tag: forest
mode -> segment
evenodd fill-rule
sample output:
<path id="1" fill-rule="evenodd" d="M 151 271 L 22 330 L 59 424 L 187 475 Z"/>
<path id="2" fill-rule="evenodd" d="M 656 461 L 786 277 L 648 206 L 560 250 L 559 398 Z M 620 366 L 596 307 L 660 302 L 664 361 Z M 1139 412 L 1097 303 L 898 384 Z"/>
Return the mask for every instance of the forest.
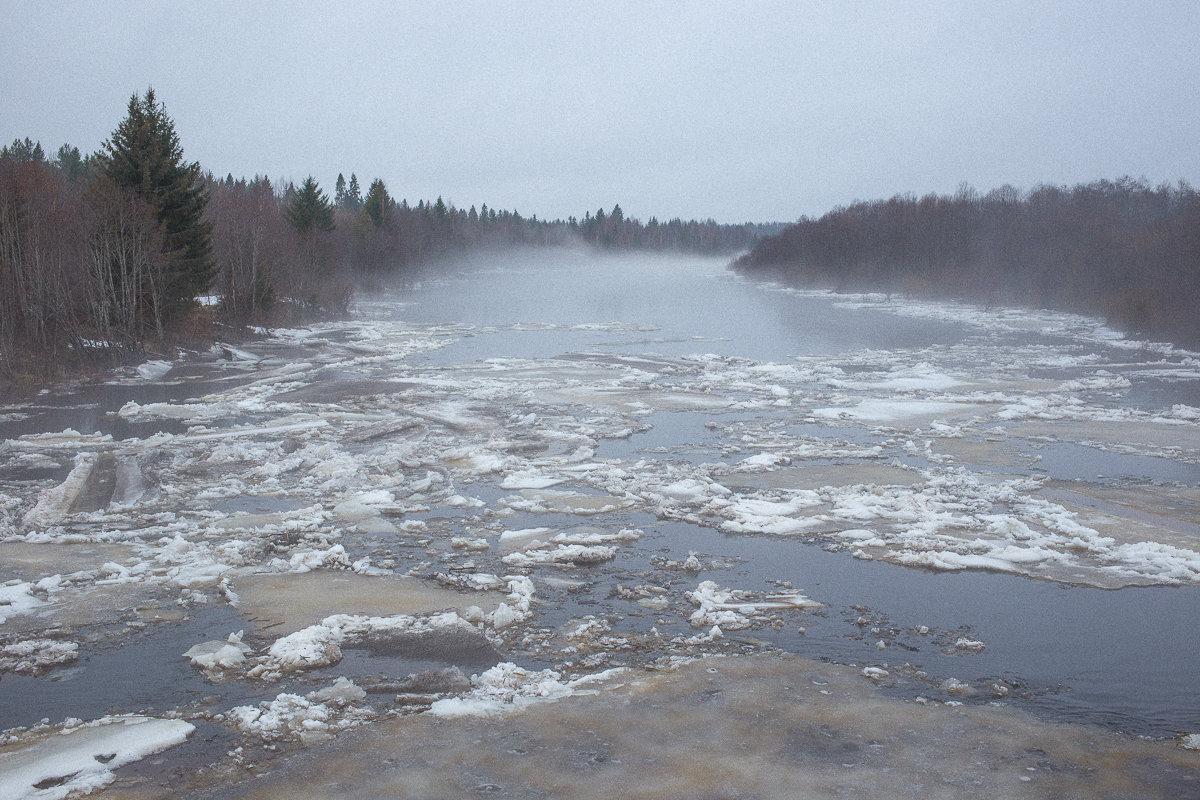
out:
<path id="1" fill-rule="evenodd" d="M 150 90 L 130 98 L 126 116 L 94 154 L 65 144 L 51 157 L 29 137 L 0 148 L 0 377 L 7 383 L 107 366 L 237 333 L 251 325 L 270 326 L 347 313 L 354 293 L 416 279 L 468 252 L 574 244 L 605 250 L 655 250 L 710 254 L 745 253 L 732 266 L 744 274 L 804 285 L 968 300 L 986 304 L 1029 305 L 1103 316 L 1121 330 L 1190 345 L 1200 344 L 1200 317 L 1192 307 L 1200 292 L 1200 196 L 1188 184 L 1154 186 L 1130 178 L 1066 187 L 1043 184 L 1025 193 L 1008 185 L 981 195 L 964 185 L 953 195 L 902 196 L 852 204 L 788 226 L 629 218 L 619 206 L 552 221 L 483 205 L 462 209 L 440 198 L 413 203 L 393 197 L 383 180 L 374 178 L 363 191 L 356 173 L 338 176 L 331 195 L 311 176 L 300 182 L 214 175 L 188 160 L 164 104 Z"/>
<path id="2" fill-rule="evenodd" d="M 965 185 L 953 195 L 901 196 L 837 208 L 816 219 L 803 218 L 777 235 L 761 239 L 733 265 L 741 273 L 797 285 L 849 291 L 883 291 L 995 304 L 1034 306 L 1100 316 L 1119 330 L 1188 345 L 1200 345 L 1200 318 L 1194 305 L 1200 296 L 1200 195 L 1187 184 L 1150 186 L 1143 180 L 1124 178 L 1067 187 L 1042 184 L 1025 193 L 1007 185 L 981 196 Z"/>
<path id="3" fill-rule="evenodd" d="M 651 219 L 645 223 L 625 216 L 619 205 L 563 220 L 545 220 L 483 205 L 463 209 L 445 201 L 395 199 L 382 179 L 372 179 L 363 191 L 356 173 L 338 176 L 331 195 L 311 176 L 300 182 L 214 176 L 196 162 L 188 162 L 166 106 L 150 90 L 129 100 L 127 114 L 97 152 L 87 155 L 67 144 L 49 157 L 39 143 L 25 137 L 0 150 L 0 384 L 102 367 L 222 336 L 232 336 L 248 325 L 269 326 L 346 313 L 354 293 L 416 278 L 466 252 L 529 246 L 581 244 L 600 249 L 670 250 L 706 254 L 734 254 L 783 226 Z"/>

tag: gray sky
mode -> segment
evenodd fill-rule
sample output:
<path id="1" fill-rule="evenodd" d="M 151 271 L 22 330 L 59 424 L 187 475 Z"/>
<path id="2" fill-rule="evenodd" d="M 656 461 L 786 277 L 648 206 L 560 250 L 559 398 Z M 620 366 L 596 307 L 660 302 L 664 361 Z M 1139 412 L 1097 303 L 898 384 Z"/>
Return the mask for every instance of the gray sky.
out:
<path id="1" fill-rule="evenodd" d="M 1200 45 L 1200 3 L 1196 2 L 723 2 L 371 2 L 0 2 L 0 61 L 3 65 L 0 140 L 31 136 L 52 152 L 64 141 L 94 151 L 123 117 L 128 97 L 152 84 L 175 121 L 187 156 L 215 173 L 300 179 L 311 173 L 331 192 L 338 172 L 356 172 L 363 186 L 381 176 L 395 197 L 490 205 L 553 219 L 620 203 L 628 215 L 766 221 L 821 214 L 835 205 L 903 193 L 952 192 L 964 180 L 983 191 L 1002 184 L 1073 183 L 1130 175 L 1152 181 L 1200 180 Z"/>

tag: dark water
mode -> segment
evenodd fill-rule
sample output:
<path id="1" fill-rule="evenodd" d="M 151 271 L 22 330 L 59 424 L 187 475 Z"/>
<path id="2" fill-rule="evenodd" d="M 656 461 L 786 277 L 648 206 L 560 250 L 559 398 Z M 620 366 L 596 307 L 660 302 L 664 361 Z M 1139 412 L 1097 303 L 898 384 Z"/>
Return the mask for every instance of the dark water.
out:
<path id="1" fill-rule="evenodd" d="M 230 631 L 246 625 L 240 614 L 228 606 L 216 605 L 196 611 L 179 622 L 153 624 L 123 641 L 120 647 L 107 646 L 103 641 L 82 643 L 78 661 L 38 678 L 6 673 L 0 679 L 0 728 L 31 725 L 45 718 L 56 724 L 67 714 L 83 719 L 93 719 L 109 714 L 136 713 L 161 714 L 181 706 L 200 705 L 204 698 L 219 694 L 232 705 L 253 700 L 272 698 L 277 692 L 235 685 L 215 687 L 180 654 L 196 643 L 224 639 Z"/>
<path id="2" fill-rule="evenodd" d="M 787 580 L 830 607 L 824 615 L 805 621 L 806 634 L 754 632 L 782 648 L 809 656 L 859 664 L 908 661 L 934 675 L 981 682 L 994 677 L 1024 690 L 1027 704 L 1055 719 L 1100 722 L 1122 730 L 1159 736 L 1200 727 L 1200 682 L 1192 677 L 1200 650 L 1193 628 L 1200 615 L 1200 591 L 1195 587 L 1147 587 L 1104 591 L 985 571 L 934 572 L 857 559 L 797 541 L 721 534 L 698 526 L 644 520 L 643 552 L 660 546 L 681 560 L 690 549 L 741 558 L 728 580 L 704 573 L 724 585 L 753 586 L 769 579 Z M 989 354 L 1005 347 L 1055 349 L 1071 355 L 1089 354 L 1118 363 L 1160 360 L 1156 353 L 1130 351 L 1034 331 L 984 331 L 968 324 L 899 317 L 878 310 L 837 308 L 827 299 L 771 291 L 699 262 L 612 264 L 581 254 L 559 268 L 514 267 L 492 274 L 440 281 L 405 294 L 400 317 L 425 323 L 452 321 L 499 327 L 495 333 L 470 337 L 427 357 L 449 363 L 499 356 L 541 358 L 575 350 L 676 355 L 712 353 L 786 363 L 796 356 L 830 356 L 873 349 L 905 353 L 973 343 Z M 1028 449 L 1039 457 L 1035 472 L 1060 480 L 1141 479 L 1197 485 L 1200 469 L 1194 464 L 1101 451 L 1067 442 L 1051 442 Z M 654 428 L 626 439 L 602 442 L 597 457 L 630 459 L 640 454 L 708 461 L 706 418 L 681 412 L 659 412 L 646 420 Z M 1107 401 L 1116 406 L 1151 410 L 1200 399 L 1200 380 L 1144 378 L 1130 371 L 1131 387 Z M 986 642 L 983 652 L 950 655 L 910 629 L 923 625 Z M 851 621 L 863 615 L 849 607 L 865 606 L 911 650 L 892 644 L 883 651 Z M 654 330 L 582 331 L 562 328 L 599 320 L 631 323 Z M 504 329 L 521 322 L 552 323 L 556 330 L 512 332 Z M 1072 379 L 1076 372 L 1029 369 L 1030 377 Z M 871 441 L 855 429 L 838 429 L 838 438 Z M 512 526 L 554 524 L 534 516 Z M 992 366 L 981 358 L 977 368 L 985 375 Z M 686 445 L 682 456 L 670 454 L 677 445 Z M 625 564 L 632 575 L 640 564 Z"/>

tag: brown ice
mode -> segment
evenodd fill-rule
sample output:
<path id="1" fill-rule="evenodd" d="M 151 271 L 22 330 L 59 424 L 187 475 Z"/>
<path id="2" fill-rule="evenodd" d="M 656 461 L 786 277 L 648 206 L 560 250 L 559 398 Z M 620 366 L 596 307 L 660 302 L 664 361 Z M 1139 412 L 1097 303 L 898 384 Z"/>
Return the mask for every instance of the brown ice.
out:
<path id="1" fill-rule="evenodd" d="M 248 764 L 170 779 L 172 796 L 195 798 L 458 798 L 480 796 L 507 798 L 838 798 L 1182 798 L 1200 794 L 1200 752 L 1185 750 L 1175 742 L 1142 740 L 1087 726 L 1045 723 L 1008 708 L 910 703 L 886 696 L 855 669 L 793 657 L 704 658 L 673 671 L 619 674 L 596 693 L 538 705 L 506 716 L 446 719 L 425 715 L 401 717 L 351 731 L 331 743 L 271 760 L 266 752 L 245 754 Z M 139 784 L 118 786 L 104 797 L 157 797 L 164 787 L 146 777 Z"/>

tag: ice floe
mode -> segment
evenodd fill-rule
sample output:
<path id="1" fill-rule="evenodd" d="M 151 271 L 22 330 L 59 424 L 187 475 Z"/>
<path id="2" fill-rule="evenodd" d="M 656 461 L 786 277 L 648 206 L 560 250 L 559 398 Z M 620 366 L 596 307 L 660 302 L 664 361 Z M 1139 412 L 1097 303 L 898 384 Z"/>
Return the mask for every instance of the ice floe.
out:
<path id="1" fill-rule="evenodd" d="M 225 641 L 210 641 L 197 644 L 182 653 L 183 657 L 189 658 L 192 665 L 206 671 L 216 671 L 237 668 L 244 664 L 247 654 L 253 650 L 242 641 L 243 631 L 230 634 Z"/>
<path id="2" fill-rule="evenodd" d="M 759 597 L 745 590 L 723 589 L 713 581 L 706 580 L 700 583 L 695 590 L 686 595 L 697 608 L 688 619 L 693 627 L 717 626 L 722 630 L 734 630 L 752 627 L 767 612 L 788 609 L 808 609 L 819 608 L 822 604 L 812 600 L 797 592 L 774 593 Z"/>
<path id="3" fill-rule="evenodd" d="M 115 779 L 114 770 L 184 742 L 195 728 L 191 723 L 176 719 L 162 719 L 144 716 L 114 716 L 72 725 L 0 753 L 0 796 L 14 800 L 33 798 L 40 800 L 57 800 L 72 795 L 88 794 L 105 786 Z"/>
<path id="4" fill-rule="evenodd" d="M 548 669 L 530 670 L 509 662 L 503 662 L 471 678 L 473 689 L 463 696 L 441 699 L 433 703 L 428 713 L 444 717 L 477 716 L 491 716 L 520 710 L 536 703 L 561 699 L 575 694 L 584 686 L 609 679 L 622 671 L 616 669 L 563 681 L 561 673 Z"/>
<path id="5" fill-rule="evenodd" d="M 236 729 L 269 743 L 287 739 L 296 739 L 306 744 L 312 744 L 327 740 L 333 734 L 357 726 L 375 717 L 376 713 L 369 705 L 363 704 L 366 695 L 365 691 L 346 678 L 340 676 L 332 685 L 305 694 L 282 693 L 272 700 L 253 706 L 237 706 L 222 716 Z"/>
<path id="6" fill-rule="evenodd" d="M 253 664 L 247 671 L 248 676 L 269 680 L 277 679 L 285 672 L 317 668 L 336 663 L 342 659 L 341 647 L 371 638 L 389 638 L 418 637 L 437 631 L 456 633 L 469 636 L 478 635 L 476 627 L 452 611 L 429 616 L 419 617 L 404 615 L 384 617 L 339 614 L 326 617 L 321 623 L 309 626 L 280 638 L 272 643 L 265 654 L 248 661 Z"/>
<path id="7" fill-rule="evenodd" d="M 78 643 L 74 642 L 45 639 L 31 639 L 0 646 L 0 672 L 10 672 L 37 676 L 56 666 L 75 661 L 78 657 Z"/>

